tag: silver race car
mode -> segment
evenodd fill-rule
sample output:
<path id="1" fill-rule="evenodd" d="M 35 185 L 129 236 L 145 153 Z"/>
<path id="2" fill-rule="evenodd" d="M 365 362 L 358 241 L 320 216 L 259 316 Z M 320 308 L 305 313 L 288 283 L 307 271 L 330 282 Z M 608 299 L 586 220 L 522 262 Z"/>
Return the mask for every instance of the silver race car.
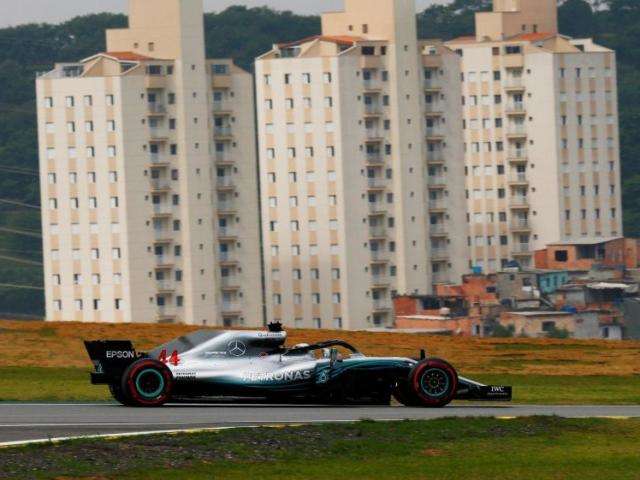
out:
<path id="1" fill-rule="evenodd" d="M 90 374 L 92 383 L 108 385 L 114 398 L 123 405 L 139 407 L 158 407 L 170 402 L 192 402 L 200 400 L 252 401 L 286 403 L 339 404 L 367 404 L 388 405 L 393 397 L 405 406 L 428 407 L 442 407 L 454 400 L 477 400 L 510 401 L 512 394 L 511 386 L 488 386 L 459 376 L 454 368 L 444 360 L 428 357 L 423 350 L 419 359 L 388 357 L 368 357 L 346 342 L 339 340 L 285 347 L 286 335 L 279 324 L 270 325 L 268 331 L 221 331 L 203 330 L 178 338 L 147 353 L 137 352 L 131 341 L 86 341 L 85 346 L 96 370 Z"/>

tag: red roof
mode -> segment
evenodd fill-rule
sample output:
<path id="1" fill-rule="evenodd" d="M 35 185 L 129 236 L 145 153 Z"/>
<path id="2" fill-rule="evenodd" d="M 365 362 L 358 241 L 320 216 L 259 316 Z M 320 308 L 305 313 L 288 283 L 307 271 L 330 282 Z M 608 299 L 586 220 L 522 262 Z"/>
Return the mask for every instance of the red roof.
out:
<path id="1" fill-rule="evenodd" d="M 469 35 L 467 36 L 461 36 L 453 39 L 447 42 L 448 43 L 472 43 L 477 41 L 476 36 L 473 36 Z"/>
<path id="2" fill-rule="evenodd" d="M 513 40 L 532 41 L 538 41 L 547 39 L 555 36 L 555 34 L 546 32 L 540 33 L 529 33 L 521 34 L 513 38 Z"/>
<path id="3" fill-rule="evenodd" d="M 122 61 L 138 61 L 153 60 L 153 58 L 128 51 L 121 51 L 119 52 L 106 52 L 103 54 L 112 57 Z"/>
<path id="4" fill-rule="evenodd" d="M 354 44 L 358 41 L 365 40 L 360 37 L 343 35 L 341 36 L 329 36 L 317 35 L 315 36 L 307 37 L 297 41 L 287 43 L 279 44 L 277 45 L 281 48 L 285 48 L 300 45 L 304 43 L 308 43 L 315 40 L 325 41 L 335 43 L 341 45 L 345 45 L 350 46 Z"/>

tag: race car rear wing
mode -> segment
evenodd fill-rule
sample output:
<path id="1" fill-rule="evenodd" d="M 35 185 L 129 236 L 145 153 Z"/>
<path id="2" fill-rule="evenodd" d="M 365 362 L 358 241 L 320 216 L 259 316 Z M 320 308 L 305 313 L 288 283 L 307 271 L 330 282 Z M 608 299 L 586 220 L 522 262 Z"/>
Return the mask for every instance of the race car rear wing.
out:
<path id="1" fill-rule="evenodd" d="M 119 381 L 126 368 L 139 359 L 147 356 L 146 354 L 137 352 L 134 347 L 131 341 L 113 340 L 102 340 L 98 341 L 85 341 L 85 347 L 94 366 L 95 371 L 91 373 L 91 378 L 92 384 L 108 384 Z"/>

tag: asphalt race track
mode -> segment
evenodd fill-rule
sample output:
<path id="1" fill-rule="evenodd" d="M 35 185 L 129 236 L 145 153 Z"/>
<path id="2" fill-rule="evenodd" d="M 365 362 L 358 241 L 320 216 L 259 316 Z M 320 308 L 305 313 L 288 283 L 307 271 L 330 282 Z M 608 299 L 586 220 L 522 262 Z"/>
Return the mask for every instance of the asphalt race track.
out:
<path id="1" fill-rule="evenodd" d="M 207 428 L 288 424 L 355 421 L 363 419 L 385 420 L 426 419 L 445 417 L 470 417 L 475 416 L 518 417 L 538 415 L 555 415 L 569 418 L 592 417 L 640 417 L 640 406 L 530 406 L 524 405 L 480 406 L 474 405 L 452 406 L 442 409 L 423 409 L 400 407 L 348 407 L 214 404 L 216 405 L 173 405 L 157 409 L 142 409 L 128 408 L 113 404 L 28 404 L 0 403 L 0 444 L 23 441 L 97 435 Z"/>

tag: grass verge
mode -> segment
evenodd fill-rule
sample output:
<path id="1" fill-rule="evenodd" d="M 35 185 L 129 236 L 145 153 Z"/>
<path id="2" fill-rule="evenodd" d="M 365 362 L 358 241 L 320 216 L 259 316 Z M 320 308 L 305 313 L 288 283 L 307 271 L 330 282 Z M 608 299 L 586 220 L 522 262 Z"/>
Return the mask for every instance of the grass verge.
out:
<path id="1" fill-rule="evenodd" d="M 277 429 L 269 428 L 236 430 L 214 433 L 146 437 L 126 440 L 70 442 L 56 445 L 0 450 L 0 478 L 25 479 L 83 478 L 88 479 L 130 479 L 141 480 L 162 478 L 169 473 L 174 480 L 223 479 L 324 479 L 333 477 L 368 480 L 403 480 L 408 478 L 436 480 L 455 479 L 517 478 L 521 480 L 560 479 L 637 479 L 640 466 L 637 446 L 640 441 L 640 420 L 614 420 L 542 418 L 537 417 L 512 420 L 484 419 L 447 419 L 419 422 L 380 423 L 367 421 L 354 424 L 326 425 Z"/>
<path id="2" fill-rule="evenodd" d="M 526 404 L 640 404 L 640 376 L 627 376 L 615 377 L 593 376 L 578 377 L 574 376 L 561 376 L 481 374 L 469 376 L 473 379 L 491 384 L 514 386 L 514 402 Z M 102 401 L 111 399 L 106 387 L 89 385 L 88 369 L 76 368 L 0 367 L 0 401 Z"/>

